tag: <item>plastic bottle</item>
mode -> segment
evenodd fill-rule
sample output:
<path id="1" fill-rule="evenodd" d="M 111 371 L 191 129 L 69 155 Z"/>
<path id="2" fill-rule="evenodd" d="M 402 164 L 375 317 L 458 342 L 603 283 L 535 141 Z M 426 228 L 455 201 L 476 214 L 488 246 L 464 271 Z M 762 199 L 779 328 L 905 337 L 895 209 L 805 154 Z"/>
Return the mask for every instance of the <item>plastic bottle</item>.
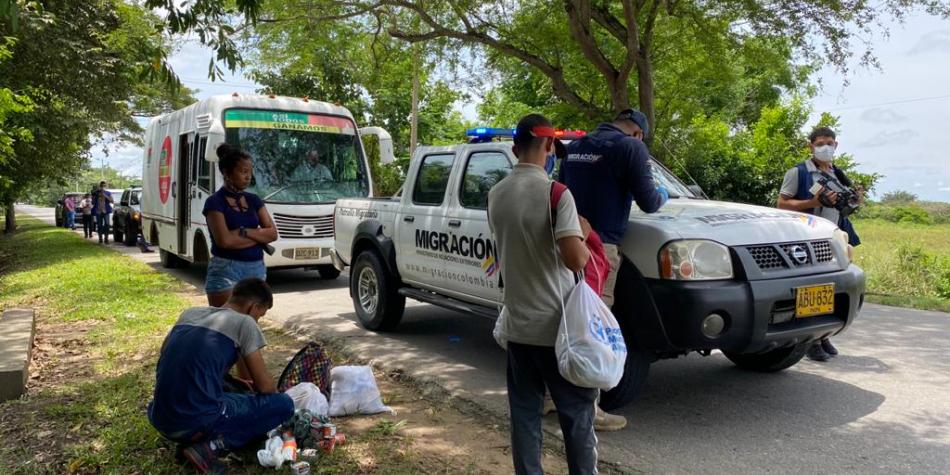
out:
<path id="1" fill-rule="evenodd" d="M 297 443 L 292 431 L 288 431 L 283 433 L 281 438 L 283 442 L 282 451 L 283 460 L 292 462 L 297 460 Z"/>

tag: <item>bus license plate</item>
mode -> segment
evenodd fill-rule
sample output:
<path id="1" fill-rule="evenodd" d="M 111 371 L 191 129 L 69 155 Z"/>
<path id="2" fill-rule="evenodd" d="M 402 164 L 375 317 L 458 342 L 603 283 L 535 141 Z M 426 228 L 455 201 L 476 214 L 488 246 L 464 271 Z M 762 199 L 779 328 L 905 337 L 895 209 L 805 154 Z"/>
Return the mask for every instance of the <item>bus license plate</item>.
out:
<path id="1" fill-rule="evenodd" d="M 306 248 L 295 248 L 294 259 L 297 260 L 301 260 L 320 259 L 320 247 L 308 247 Z"/>
<path id="2" fill-rule="evenodd" d="M 795 314 L 797 318 L 802 318 L 833 313 L 834 309 L 834 283 L 803 287 L 796 288 L 796 307 Z"/>

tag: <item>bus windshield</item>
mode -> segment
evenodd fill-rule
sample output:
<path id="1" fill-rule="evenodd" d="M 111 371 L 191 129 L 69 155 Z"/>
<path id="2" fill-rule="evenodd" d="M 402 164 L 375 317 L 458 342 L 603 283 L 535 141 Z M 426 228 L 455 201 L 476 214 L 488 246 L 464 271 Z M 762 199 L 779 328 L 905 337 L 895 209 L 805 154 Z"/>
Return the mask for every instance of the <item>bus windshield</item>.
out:
<path id="1" fill-rule="evenodd" d="M 226 142 L 247 151 L 252 157 L 254 176 L 247 190 L 260 196 L 264 201 L 280 203 L 328 203 L 344 197 L 364 197 L 368 195 L 367 174 L 354 123 L 347 118 L 306 113 L 241 109 L 230 109 L 225 112 Z"/>

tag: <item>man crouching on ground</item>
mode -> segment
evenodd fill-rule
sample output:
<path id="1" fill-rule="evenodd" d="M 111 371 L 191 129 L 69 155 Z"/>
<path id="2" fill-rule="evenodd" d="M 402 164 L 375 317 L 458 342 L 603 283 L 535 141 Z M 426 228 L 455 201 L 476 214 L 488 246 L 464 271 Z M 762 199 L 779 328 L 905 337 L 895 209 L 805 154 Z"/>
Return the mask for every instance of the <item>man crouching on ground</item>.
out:
<path id="1" fill-rule="evenodd" d="M 164 340 L 156 370 L 156 383 L 153 400 L 148 407 L 148 418 L 157 431 L 167 438 L 179 444 L 179 452 L 202 472 L 221 473 L 226 468 L 217 458 L 223 451 L 237 449 L 265 436 L 267 432 L 293 416 L 295 406 L 290 396 L 277 391 L 276 384 L 267 371 L 261 350 L 267 343 L 257 322 L 273 305 L 273 294 L 264 280 L 249 278 L 239 282 L 223 307 L 197 307 L 185 310 Z M 224 377 L 236 364 L 241 377 L 252 381 L 255 394 L 227 393 L 223 389 Z"/>
<path id="2" fill-rule="evenodd" d="M 590 257 L 584 242 L 589 229 L 578 216 L 570 191 L 565 191 L 558 203 L 553 228 L 550 207 L 552 182 L 543 168 L 548 155 L 554 151 L 555 134 L 551 123 L 541 115 L 531 114 L 520 120 L 514 138 L 513 151 L 519 161 L 510 175 L 493 187 L 489 193 L 489 222 L 499 248 L 506 317 L 502 320 L 501 337 L 507 341 L 507 386 L 511 423 L 511 441 L 515 474 L 541 474 L 541 412 L 546 386 L 550 392 L 557 410 L 565 444 L 569 470 L 572 475 L 597 473 L 596 439 L 593 426 L 595 401 L 599 390 L 574 386 L 560 375 L 554 346 L 561 317 L 564 297 L 570 293 L 575 284 L 573 272 L 581 272 Z"/>

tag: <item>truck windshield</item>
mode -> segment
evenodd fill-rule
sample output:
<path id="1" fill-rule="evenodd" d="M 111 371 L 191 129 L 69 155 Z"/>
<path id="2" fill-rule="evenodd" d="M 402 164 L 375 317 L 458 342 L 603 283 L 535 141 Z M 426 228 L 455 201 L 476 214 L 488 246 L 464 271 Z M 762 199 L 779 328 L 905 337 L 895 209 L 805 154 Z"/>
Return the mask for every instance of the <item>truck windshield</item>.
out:
<path id="1" fill-rule="evenodd" d="M 287 203 L 326 203 L 345 197 L 364 197 L 368 195 L 367 175 L 354 123 L 348 118 L 295 112 L 230 109 L 225 112 L 226 142 L 247 151 L 252 157 L 254 174 L 249 190 L 268 202 Z"/>
<path id="2" fill-rule="evenodd" d="M 671 198 L 685 197 L 686 198 L 696 198 L 695 194 L 686 187 L 675 175 L 654 159 L 651 159 L 651 169 L 654 180 L 657 186 L 665 186 Z"/>

